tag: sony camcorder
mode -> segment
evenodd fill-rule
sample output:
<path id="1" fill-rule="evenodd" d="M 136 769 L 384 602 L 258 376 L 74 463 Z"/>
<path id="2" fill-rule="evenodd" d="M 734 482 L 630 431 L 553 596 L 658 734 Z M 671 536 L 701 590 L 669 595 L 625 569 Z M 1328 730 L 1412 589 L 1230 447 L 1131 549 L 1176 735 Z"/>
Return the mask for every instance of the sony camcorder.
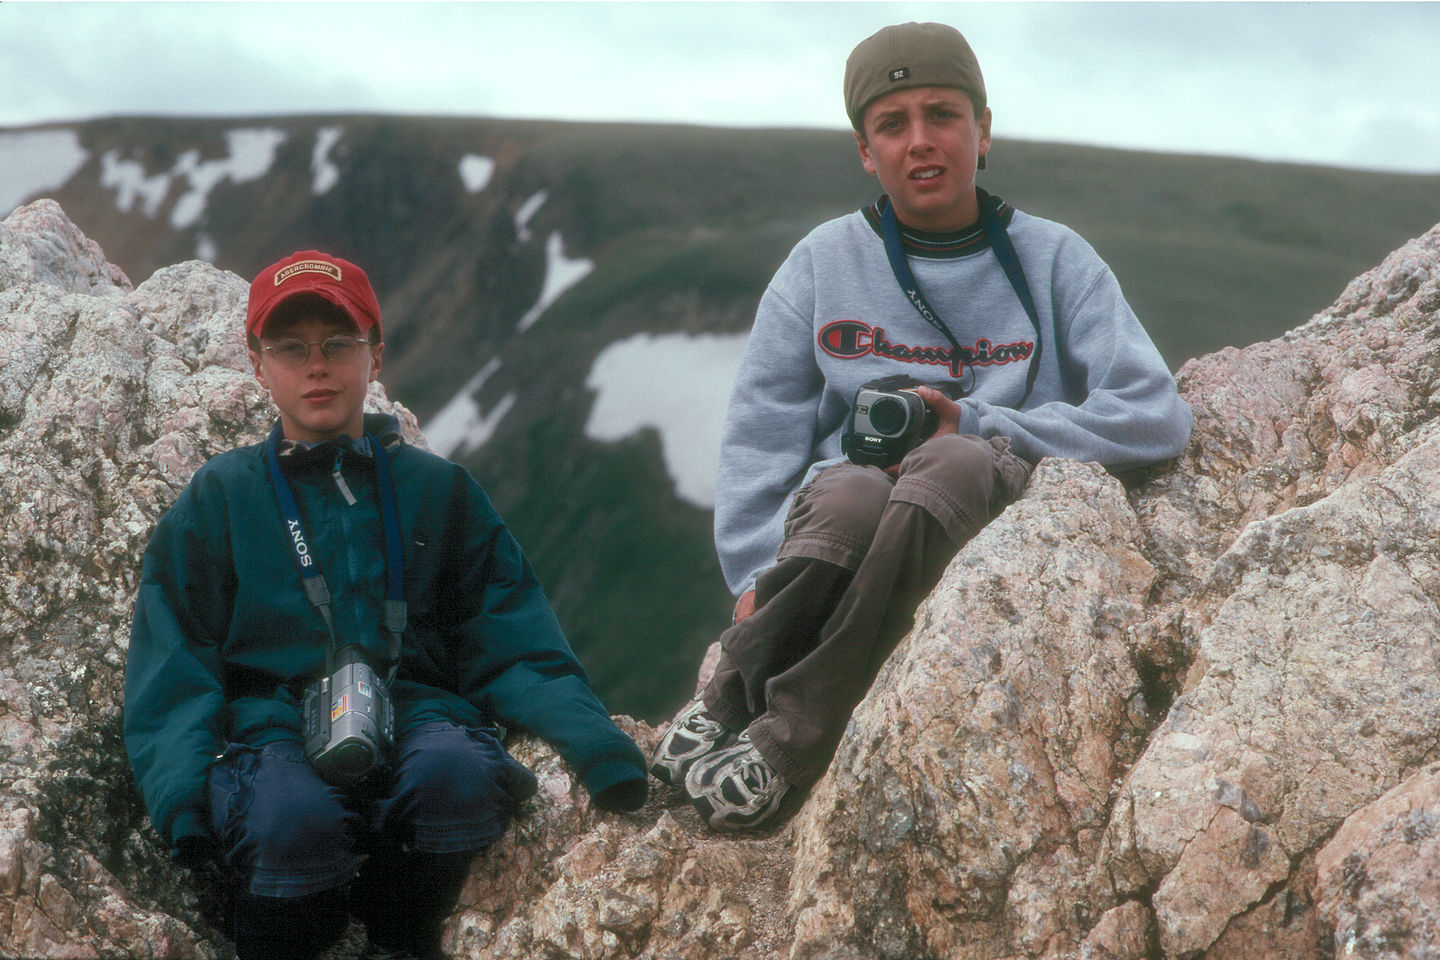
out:
<path id="1" fill-rule="evenodd" d="M 394 714 L 392 701 L 383 679 L 367 661 L 361 646 L 349 643 L 340 649 L 328 663 L 326 674 L 306 688 L 303 703 L 305 754 L 312 767 L 328 782 L 341 787 L 358 783 L 388 763 L 394 737 Z"/>
<path id="2" fill-rule="evenodd" d="M 897 462 L 931 436 L 938 426 L 938 415 L 921 398 L 916 389 L 920 384 L 911 378 L 901 375 L 867 382 L 858 389 L 841 438 L 842 450 L 852 462 L 885 467 Z"/>

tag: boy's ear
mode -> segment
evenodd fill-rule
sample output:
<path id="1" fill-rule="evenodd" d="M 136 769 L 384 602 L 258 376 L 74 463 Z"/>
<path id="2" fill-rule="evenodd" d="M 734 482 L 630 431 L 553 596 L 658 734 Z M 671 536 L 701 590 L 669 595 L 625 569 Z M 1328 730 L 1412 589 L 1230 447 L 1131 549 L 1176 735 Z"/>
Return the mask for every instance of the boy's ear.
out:
<path id="1" fill-rule="evenodd" d="M 269 390 L 268 384 L 262 366 L 260 353 L 252 349 L 248 351 L 252 364 L 254 375 L 263 388 Z"/>
<path id="2" fill-rule="evenodd" d="M 373 382 L 377 380 L 382 368 L 382 354 L 385 345 L 383 341 L 373 345 L 370 350 L 371 358 L 371 362 L 369 378 L 369 382 Z"/>
<path id="3" fill-rule="evenodd" d="M 869 150 L 867 139 L 859 132 L 855 130 L 854 134 L 863 169 L 869 174 L 874 175 L 876 172 Z"/>

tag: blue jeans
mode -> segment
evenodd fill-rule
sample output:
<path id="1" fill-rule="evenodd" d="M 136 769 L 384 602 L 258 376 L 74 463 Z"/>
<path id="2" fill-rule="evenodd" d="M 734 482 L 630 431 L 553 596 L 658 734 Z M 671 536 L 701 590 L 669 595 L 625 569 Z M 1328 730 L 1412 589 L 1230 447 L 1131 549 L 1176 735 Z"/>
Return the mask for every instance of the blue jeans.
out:
<path id="1" fill-rule="evenodd" d="M 469 730 L 447 722 L 430 722 L 408 732 L 398 744 L 390 773 L 378 789 L 363 795 L 349 793 L 321 779 L 308 764 L 298 741 L 281 741 L 260 747 L 234 746 L 211 768 L 208 781 L 212 826 L 228 865 L 245 879 L 248 892 L 254 896 L 295 898 L 331 889 L 356 878 L 360 853 L 402 847 L 420 854 L 476 853 L 500 838 L 521 801 L 536 792 L 536 779 L 486 730 Z"/>

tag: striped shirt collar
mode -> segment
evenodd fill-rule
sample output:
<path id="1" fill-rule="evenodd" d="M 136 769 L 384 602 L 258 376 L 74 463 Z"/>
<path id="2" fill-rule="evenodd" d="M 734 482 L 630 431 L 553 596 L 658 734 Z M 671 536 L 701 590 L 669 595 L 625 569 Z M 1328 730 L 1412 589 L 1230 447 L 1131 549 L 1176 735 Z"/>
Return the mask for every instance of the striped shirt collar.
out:
<path id="1" fill-rule="evenodd" d="M 921 231 L 900 225 L 902 247 L 907 255 L 936 260 L 957 259 L 989 249 L 989 243 L 981 223 L 977 221 L 958 231 L 939 233 Z M 884 206 L 890 202 L 887 195 L 882 195 L 876 201 L 862 208 L 861 212 L 877 237 L 881 236 L 881 218 Z M 998 214 L 1001 224 L 1008 228 L 1016 208 L 1001 199 Z"/>

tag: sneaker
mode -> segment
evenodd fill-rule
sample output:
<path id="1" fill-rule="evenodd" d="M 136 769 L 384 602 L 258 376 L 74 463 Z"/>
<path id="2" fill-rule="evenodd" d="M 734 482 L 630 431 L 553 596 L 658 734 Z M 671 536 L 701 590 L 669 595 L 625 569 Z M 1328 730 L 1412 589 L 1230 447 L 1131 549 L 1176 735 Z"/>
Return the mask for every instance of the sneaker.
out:
<path id="1" fill-rule="evenodd" d="M 702 758 L 731 745 L 736 740 L 737 732 L 726 727 L 707 711 L 702 699 L 697 698 L 689 704 L 674 718 L 656 750 L 649 769 L 651 774 L 661 781 L 677 786 L 683 785 L 691 765 Z"/>
<path id="2" fill-rule="evenodd" d="M 716 753 L 692 765 L 686 777 L 685 786 L 693 804 L 707 823 L 715 830 L 734 831 L 761 827 L 779 815 L 782 803 L 794 787 L 756 749 L 745 732 L 741 734 L 734 746 Z"/>

